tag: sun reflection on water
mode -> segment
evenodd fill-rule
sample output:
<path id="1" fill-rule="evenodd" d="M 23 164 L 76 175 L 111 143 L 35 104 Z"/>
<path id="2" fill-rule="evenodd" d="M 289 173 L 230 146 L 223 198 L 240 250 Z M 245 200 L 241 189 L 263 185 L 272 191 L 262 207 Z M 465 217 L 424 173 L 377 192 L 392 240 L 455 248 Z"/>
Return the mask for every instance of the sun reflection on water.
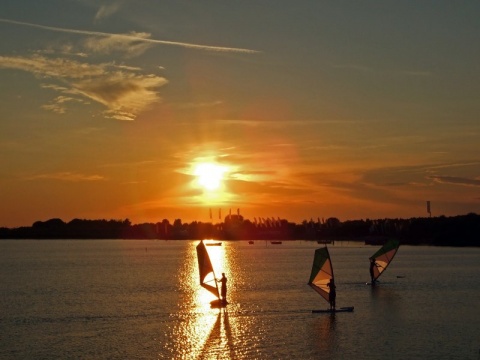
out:
<path id="1" fill-rule="evenodd" d="M 315 344 L 318 348 L 320 353 L 329 354 L 336 345 L 335 331 L 336 323 L 336 319 L 335 314 L 331 314 L 326 316 L 321 316 L 316 319 L 313 325 L 314 327 L 312 334 L 316 334 L 315 337 Z"/>
<path id="2" fill-rule="evenodd" d="M 232 333 L 236 325 L 235 319 L 230 319 L 228 313 L 229 306 L 235 308 L 235 280 L 231 280 L 234 267 L 230 251 L 234 248 L 224 244 L 220 246 L 206 246 L 217 278 L 219 279 L 223 271 L 228 279 L 228 300 L 230 304 L 225 309 L 211 308 L 210 303 L 216 297 L 200 286 L 199 273 L 196 251 L 197 242 L 191 242 L 188 246 L 185 256 L 185 260 L 177 275 L 180 293 L 178 306 L 179 314 L 170 314 L 177 319 L 174 327 L 168 335 L 171 339 L 169 347 L 175 358 L 180 359 L 202 359 L 206 358 L 225 359 L 235 358 Z"/>

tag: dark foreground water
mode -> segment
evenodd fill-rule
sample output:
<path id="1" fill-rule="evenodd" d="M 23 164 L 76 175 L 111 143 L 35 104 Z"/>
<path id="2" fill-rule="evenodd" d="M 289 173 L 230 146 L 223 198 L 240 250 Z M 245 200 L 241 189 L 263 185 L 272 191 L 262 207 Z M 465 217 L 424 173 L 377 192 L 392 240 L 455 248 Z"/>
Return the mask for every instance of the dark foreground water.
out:
<path id="1" fill-rule="evenodd" d="M 229 279 L 229 306 L 223 311 L 209 308 L 210 295 L 199 286 L 195 247 L 198 241 L 154 241 L 98 240 L 22 241 L 0 241 L 0 359 L 467 359 L 480 359 L 480 248 L 443 248 L 402 246 L 390 268 L 382 275 L 380 284 L 373 288 L 364 283 L 369 280 L 368 259 L 379 247 L 342 242 L 329 247 L 337 284 L 337 306 L 355 306 L 354 313 L 312 314 L 310 310 L 327 308 L 327 303 L 307 285 L 314 251 L 319 244 L 301 241 L 272 245 L 261 240 L 250 246 L 247 242 L 223 242 L 222 247 L 208 247 L 219 276 L 223 270 Z"/>

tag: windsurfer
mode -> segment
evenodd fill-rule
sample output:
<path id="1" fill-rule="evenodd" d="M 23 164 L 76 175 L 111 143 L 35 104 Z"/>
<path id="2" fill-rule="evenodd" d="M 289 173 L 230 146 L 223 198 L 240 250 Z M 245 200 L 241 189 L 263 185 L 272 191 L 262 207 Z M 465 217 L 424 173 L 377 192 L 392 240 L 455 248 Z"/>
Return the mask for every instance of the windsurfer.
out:
<path id="1" fill-rule="evenodd" d="M 227 279 L 224 272 L 223 274 L 222 272 L 222 278 L 216 281 L 221 283 L 221 294 L 223 306 L 227 304 Z"/>
<path id="2" fill-rule="evenodd" d="M 371 284 L 374 285 L 376 281 L 375 279 L 374 272 L 374 268 L 377 266 L 374 258 L 370 258 L 370 268 L 369 268 L 371 280 Z"/>
<path id="3" fill-rule="evenodd" d="M 336 287 L 333 279 L 333 277 L 327 285 L 330 289 L 329 294 L 329 298 L 330 308 L 331 310 L 335 310 L 336 291 Z"/>

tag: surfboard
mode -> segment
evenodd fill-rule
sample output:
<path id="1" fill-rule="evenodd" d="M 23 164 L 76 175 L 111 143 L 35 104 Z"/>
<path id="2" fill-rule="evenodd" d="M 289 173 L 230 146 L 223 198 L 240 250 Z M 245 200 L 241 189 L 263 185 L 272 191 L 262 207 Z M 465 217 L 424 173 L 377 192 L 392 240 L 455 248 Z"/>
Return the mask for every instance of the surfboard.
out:
<path id="1" fill-rule="evenodd" d="M 329 313 L 346 312 L 353 312 L 354 308 L 355 307 L 341 307 L 341 308 L 333 310 L 331 309 L 313 310 L 312 309 L 312 313 Z"/>
<path id="2" fill-rule="evenodd" d="M 218 299 L 211 301 L 210 304 L 212 308 L 220 308 L 225 307 L 229 304 L 228 302 L 224 303 L 221 299 Z"/>

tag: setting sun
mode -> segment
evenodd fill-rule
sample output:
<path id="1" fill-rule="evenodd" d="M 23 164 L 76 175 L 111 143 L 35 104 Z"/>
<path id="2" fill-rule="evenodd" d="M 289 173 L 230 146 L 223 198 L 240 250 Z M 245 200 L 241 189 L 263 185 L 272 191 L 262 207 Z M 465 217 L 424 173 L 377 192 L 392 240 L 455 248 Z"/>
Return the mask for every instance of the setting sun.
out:
<path id="1" fill-rule="evenodd" d="M 197 181 L 200 186 L 204 189 L 208 191 L 213 191 L 219 189 L 222 183 L 226 169 L 225 167 L 214 163 L 199 163 L 195 168 L 194 175 L 197 176 Z"/>
<path id="2" fill-rule="evenodd" d="M 471 39 L 480 37 L 479 21 L 480 1 L 456 2 L 439 1 L 433 13 L 428 2 L 391 1 L 374 12 L 324 1 L 304 1 L 290 17 L 291 7 L 276 6 L 274 11 L 261 11 L 240 1 L 226 8 L 204 3 L 199 14 L 196 2 L 182 2 L 182 11 L 155 1 L 131 11 L 130 1 L 70 1 L 62 16 L 75 19 L 68 23 L 57 17 L 55 10 L 62 0 L 42 1 L 42 12 L 33 0 L 0 2 L 0 30 L 5 40 L 0 43 L 0 168 L 7 169 L 0 174 L 0 206 L 0 228 L 21 228 L 47 219 L 127 219 L 136 224 L 181 219 L 184 223 L 204 220 L 209 208 L 215 209 L 215 220 L 223 220 L 218 210 L 241 209 L 244 218 L 277 217 L 298 223 L 311 219 L 335 217 L 341 220 L 413 218 L 424 216 L 454 216 L 479 212 L 480 143 L 478 139 L 480 104 L 476 97 L 480 87 L 473 79 L 480 78 L 479 55 L 472 53 Z M 216 24 L 202 27 L 201 34 L 195 34 L 195 23 Z M 369 36 L 357 36 L 359 23 Z M 431 212 L 425 212 L 425 201 L 431 201 Z M 312 36 L 323 46 L 310 46 Z M 448 28 L 449 36 L 443 36 L 446 24 L 456 24 Z M 303 21 L 314 13 L 316 22 Z M 387 47 L 378 45 L 391 38 Z M 324 31 L 336 27 L 343 31 Z"/>

